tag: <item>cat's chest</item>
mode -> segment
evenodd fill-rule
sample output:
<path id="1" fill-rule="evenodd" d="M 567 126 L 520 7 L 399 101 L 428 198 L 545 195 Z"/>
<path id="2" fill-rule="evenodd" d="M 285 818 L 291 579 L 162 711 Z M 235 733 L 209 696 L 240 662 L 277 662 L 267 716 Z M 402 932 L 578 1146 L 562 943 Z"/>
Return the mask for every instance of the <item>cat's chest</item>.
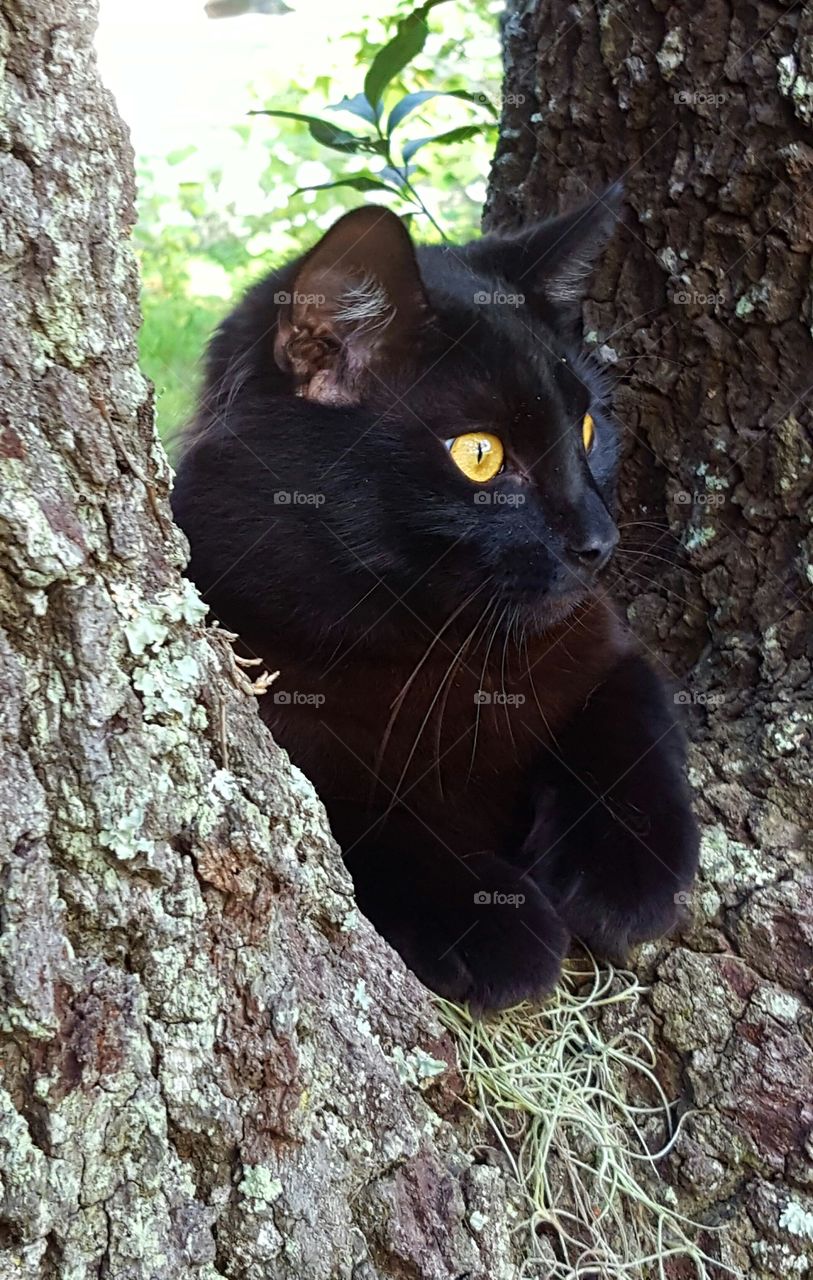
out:
<path id="1" fill-rule="evenodd" d="M 329 807 L 332 800 L 367 806 L 386 806 L 394 797 L 422 814 L 467 798 L 483 818 L 493 808 L 515 807 L 536 762 L 555 746 L 556 731 L 584 702 L 613 658 L 610 645 L 597 645 L 592 643 L 494 644 L 490 652 L 460 658 L 452 646 L 437 645 L 428 655 L 399 655 L 393 660 L 349 660 L 326 669 L 299 655 L 280 662 L 280 677 L 262 703 L 262 713 L 275 736 L 314 783 Z"/>

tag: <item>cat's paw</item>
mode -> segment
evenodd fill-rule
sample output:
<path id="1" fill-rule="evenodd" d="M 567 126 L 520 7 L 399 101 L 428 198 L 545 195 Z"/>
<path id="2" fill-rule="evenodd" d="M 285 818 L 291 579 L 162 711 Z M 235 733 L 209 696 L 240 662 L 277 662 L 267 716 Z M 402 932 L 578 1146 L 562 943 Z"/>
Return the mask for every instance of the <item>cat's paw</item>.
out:
<path id="1" fill-rule="evenodd" d="M 671 933 L 685 914 L 685 905 L 690 895 L 666 869 L 661 876 L 642 884 L 634 874 L 602 876 L 600 871 L 586 872 L 580 869 L 574 877 L 554 898 L 557 910 L 575 938 L 585 944 L 595 955 L 618 963 L 625 960 L 631 948 L 642 942 L 659 938 Z"/>
<path id="2" fill-rule="evenodd" d="M 479 855 L 466 861 L 475 874 L 465 879 L 461 901 L 444 904 L 446 909 L 438 914 L 429 903 L 421 918 L 393 932 L 389 939 L 425 985 L 457 1003 L 467 1003 L 474 1012 L 482 1013 L 508 1007 L 526 999 L 538 999 L 550 991 L 558 979 L 570 936 L 550 903 L 537 886 L 510 865 L 490 856 Z"/>

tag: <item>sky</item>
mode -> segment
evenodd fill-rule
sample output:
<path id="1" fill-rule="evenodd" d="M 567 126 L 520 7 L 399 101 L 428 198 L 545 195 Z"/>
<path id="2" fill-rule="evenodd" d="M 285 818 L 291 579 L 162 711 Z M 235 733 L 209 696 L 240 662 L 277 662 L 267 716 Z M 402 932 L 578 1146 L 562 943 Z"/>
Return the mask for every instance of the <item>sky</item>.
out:
<path id="1" fill-rule="evenodd" d="M 316 75 L 352 63 L 354 42 L 340 39 L 349 31 L 361 29 L 365 13 L 390 14 L 393 0 L 287 0 L 295 11 L 282 16 L 248 15 L 217 20 L 207 18 L 202 0 L 102 0 L 97 45 L 102 77 L 115 96 L 138 155 L 162 155 L 189 145 L 210 148 L 209 156 L 216 164 L 229 126 L 245 122 L 245 113 L 254 105 L 248 88 L 252 83 L 261 91 L 299 78 L 296 71 L 315 68 Z"/>

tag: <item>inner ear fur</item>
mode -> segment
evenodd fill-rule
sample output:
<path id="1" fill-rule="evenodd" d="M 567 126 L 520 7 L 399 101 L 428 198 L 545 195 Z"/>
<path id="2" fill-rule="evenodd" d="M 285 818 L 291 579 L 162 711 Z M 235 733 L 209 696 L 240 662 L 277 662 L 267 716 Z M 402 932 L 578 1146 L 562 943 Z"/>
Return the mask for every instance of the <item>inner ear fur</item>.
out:
<path id="1" fill-rule="evenodd" d="M 415 339 L 429 311 L 411 238 L 401 220 L 388 209 L 368 205 L 341 217 L 302 260 L 294 279 L 290 299 L 281 310 L 275 344 L 276 362 L 295 376 L 300 394 L 329 403 L 351 403 L 357 401 L 366 373 L 385 364 Z"/>

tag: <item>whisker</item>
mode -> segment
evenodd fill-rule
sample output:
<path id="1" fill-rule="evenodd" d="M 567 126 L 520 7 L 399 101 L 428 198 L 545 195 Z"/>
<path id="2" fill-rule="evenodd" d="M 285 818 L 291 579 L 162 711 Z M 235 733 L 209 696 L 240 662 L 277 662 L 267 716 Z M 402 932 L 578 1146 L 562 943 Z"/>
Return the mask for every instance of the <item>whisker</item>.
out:
<path id="1" fill-rule="evenodd" d="M 625 572 L 624 576 L 631 576 L 678 600 L 691 609 L 696 608 L 697 602 L 693 602 L 678 592 L 674 591 L 663 582 L 643 574 L 638 570 L 634 568 L 627 568 Z"/>
<path id="2" fill-rule="evenodd" d="M 658 534 L 658 542 L 663 538 L 669 538 L 679 543 L 680 539 L 668 525 L 660 522 L 644 520 L 619 522 L 618 525 L 619 532 L 623 533 L 628 530 L 651 530 Z"/>
<path id="3" fill-rule="evenodd" d="M 524 646 L 525 655 L 526 673 L 536 705 L 545 728 L 554 744 L 558 748 L 558 742 L 554 734 L 539 700 L 535 687 L 530 661 L 530 655 L 527 642 L 527 629 L 524 624 L 522 637 Z"/>
<path id="4" fill-rule="evenodd" d="M 441 798 L 443 796 L 443 787 L 440 767 L 442 736 L 442 728 L 445 711 L 456 673 L 464 661 L 465 652 L 482 622 L 486 611 L 484 610 L 474 627 L 469 633 L 443 677 L 440 688 L 445 685 L 445 692 L 440 706 L 436 733 L 435 754 L 435 766 Z"/>
<path id="5" fill-rule="evenodd" d="M 488 660 L 498 629 L 500 619 L 504 613 L 504 609 L 496 621 L 486 648 L 480 679 L 480 688 L 478 692 L 482 694 L 485 679 Z M 471 777 L 475 760 L 482 701 L 478 698 L 476 706 L 475 722 L 471 756 L 467 776 L 467 782 Z"/>
<path id="6" fill-rule="evenodd" d="M 506 722 L 514 752 L 516 758 L 516 743 L 513 732 L 513 728 L 506 698 L 505 680 L 507 648 L 513 622 L 513 615 L 509 626 L 503 628 L 504 634 L 500 673 L 501 687 L 504 700 L 503 704 Z M 510 605 L 506 605 L 504 615 L 510 609 Z M 515 604 L 513 614 L 517 612 L 518 608 Z"/>
<path id="7" fill-rule="evenodd" d="M 373 784 L 373 793 L 382 766 L 385 753 L 396 721 L 410 688 L 433 649 L 448 628 L 485 587 L 485 582 L 468 595 L 457 608 L 453 610 L 440 630 L 435 634 L 423 655 L 394 700 L 390 717 L 384 731 L 375 762 L 375 770 L 376 778 Z"/>
<path id="8" fill-rule="evenodd" d="M 391 798 L 387 808 L 386 813 L 390 812 L 396 803 L 419 743 L 441 691 L 443 683 L 442 680 L 419 727 L 414 741 L 395 787 L 392 792 Z M 486 603 L 481 620 L 492 606 L 493 602 Z"/>
<path id="9" fill-rule="evenodd" d="M 617 547 L 615 554 L 625 555 L 634 559 L 645 560 L 656 560 L 680 572 L 684 572 L 700 577 L 700 571 L 694 566 L 685 564 L 679 559 L 670 559 L 666 556 L 660 555 L 649 549 L 643 550 L 624 547 Z"/>

